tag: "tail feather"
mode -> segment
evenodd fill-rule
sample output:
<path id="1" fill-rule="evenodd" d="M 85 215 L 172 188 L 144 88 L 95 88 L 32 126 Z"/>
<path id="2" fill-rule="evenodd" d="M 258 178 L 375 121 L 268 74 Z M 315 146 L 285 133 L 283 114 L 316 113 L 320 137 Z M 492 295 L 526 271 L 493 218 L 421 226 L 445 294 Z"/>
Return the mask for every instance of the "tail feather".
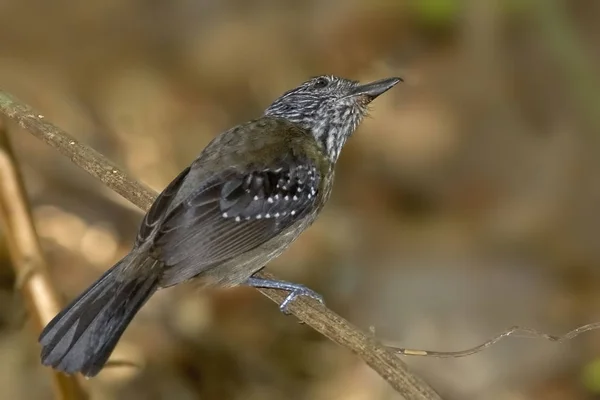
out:
<path id="1" fill-rule="evenodd" d="M 123 333 L 135 315 L 147 300 L 157 289 L 160 276 L 160 269 L 156 267 L 158 262 L 149 258 L 144 254 L 130 253 L 105 273 L 89 288 L 56 316 L 44 329 L 39 338 L 42 349 L 41 355 L 42 363 L 69 374 L 80 372 L 86 376 L 94 376 L 102 369 Z"/>

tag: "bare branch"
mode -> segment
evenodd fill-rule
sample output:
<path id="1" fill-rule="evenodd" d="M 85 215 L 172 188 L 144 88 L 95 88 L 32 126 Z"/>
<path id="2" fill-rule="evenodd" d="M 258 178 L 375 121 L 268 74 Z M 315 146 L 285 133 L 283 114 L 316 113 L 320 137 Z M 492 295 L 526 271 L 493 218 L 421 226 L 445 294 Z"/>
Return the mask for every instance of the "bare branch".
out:
<path id="1" fill-rule="evenodd" d="M 12 265 L 15 271 L 17 285 L 28 304 L 29 313 L 34 319 L 37 333 L 61 310 L 60 302 L 47 276 L 46 265 L 33 223 L 17 163 L 12 153 L 3 119 L 0 115 L 0 215 L 8 245 Z M 56 395 L 56 399 L 71 400 L 78 400 L 87 398 L 76 377 L 54 372 L 53 375 Z"/>
<path id="2" fill-rule="evenodd" d="M 440 398 L 438 394 L 421 379 L 410 372 L 407 367 L 394 352 L 384 346 L 371 336 L 363 333 L 347 321 L 316 301 L 302 297 L 291 303 L 287 309 L 299 319 L 334 342 L 351 350 L 360 357 L 395 389 L 407 399 L 431 400 Z M 46 122 L 43 117 L 5 92 L 0 91 L 0 111 L 17 122 L 24 129 L 55 148 L 93 176 L 99 179 L 107 186 L 143 210 L 148 210 L 156 196 L 156 193 L 129 177 L 101 154 L 77 141 L 66 133 L 50 123 Z M 277 303 L 283 301 L 285 294 L 279 291 L 270 289 L 258 289 L 261 293 Z M 272 279 L 270 274 L 262 272 L 257 275 L 261 278 Z"/>
<path id="3" fill-rule="evenodd" d="M 506 338 L 510 336 L 515 337 L 522 337 L 532 339 L 544 339 L 553 342 L 559 343 L 573 339 L 583 333 L 595 330 L 600 329 L 600 322 L 595 322 L 578 327 L 562 335 L 553 335 L 530 328 L 526 327 L 514 326 L 498 334 L 484 342 L 476 346 L 467 349 L 455 351 L 435 351 L 397 347 L 390 345 L 388 347 L 398 352 L 398 354 L 409 356 L 426 356 L 440 358 L 456 358 L 468 356 L 480 352 Z"/>

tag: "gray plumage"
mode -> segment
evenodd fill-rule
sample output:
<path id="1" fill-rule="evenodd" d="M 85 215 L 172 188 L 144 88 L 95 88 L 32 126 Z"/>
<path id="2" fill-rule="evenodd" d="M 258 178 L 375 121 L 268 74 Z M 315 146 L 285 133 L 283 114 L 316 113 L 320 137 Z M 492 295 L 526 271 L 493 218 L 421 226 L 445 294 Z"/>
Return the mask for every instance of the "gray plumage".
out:
<path id="1" fill-rule="evenodd" d="M 282 309 L 298 294 L 317 296 L 307 288 L 289 283 L 256 279 L 252 275 L 285 250 L 316 218 L 329 197 L 333 180 L 335 163 L 343 146 L 365 115 L 367 103 L 399 82 L 397 77 L 365 85 L 332 76 L 322 76 L 310 80 L 281 96 L 269 107 L 261 118 L 237 126 L 216 137 L 202 152 L 194 162 L 177 176 L 158 197 L 142 221 L 133 249 L 48 324 L 40 336 L 42 363 L 68 373 L 80 372 L 87 376 L 94 376 L 101 370 L 128 324 L 147 299 L 157 290 L 197 278 L 204 285 L 234 286 L 241 284 L 288 289 L 291 293 Z"/>

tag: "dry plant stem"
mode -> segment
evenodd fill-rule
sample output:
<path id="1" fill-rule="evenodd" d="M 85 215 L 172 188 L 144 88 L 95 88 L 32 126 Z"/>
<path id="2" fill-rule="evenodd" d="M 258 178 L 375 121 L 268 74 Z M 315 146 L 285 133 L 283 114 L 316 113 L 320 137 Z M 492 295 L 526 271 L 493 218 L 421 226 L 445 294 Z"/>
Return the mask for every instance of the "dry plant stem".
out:
<path id="1" fill-rule="evenodd" d="M 398 354 L 409 356 L 425 356 L 441 358 L 457 358 L 472 355 L 484 350 L 489 347 L 510 336 L 515 337 L 521 337 L 537 339 L 544 339 L 553 342 L 559 343 L 573 339 L 583 333 L 594 330 L 600 329 L 600 322 L 596 322 L 581 326 L 562 335 L 553 335 L 531 328 L 518 326 L 514 326 L 498 334 L 484 342 L 476 346 L 467 349 L 455 351 L 436 351 L 396 347 L 391 345 L 387 347 L 397 350 Z"/>
<path id="2" fill-rule="evenodd" d="M 349 349 L 360 357 L 395 389 L 407 399 L 431 400 L 440 398 L 438 394 L 422 380 L 408 371 L 407 367 L 392 350 L 388 349 L 372 337 L 363 333 L 329 309 L 312 299 L 301 298 L 290 304 L 288 310 L 303 322 L 336 343 Z M 105 157 L 94 150 L 82 144 L 55 126 L 45 121 L 43 117 L 5 92 L 0 91 L 0 112 L 17 122 L 23 128 L 55 148 L 93 176 L 99 179 L 107 186 L 143 210 L 148 210 L 155 198 L 156 193 L 126 175 Z M 285 297 L 285 293 L 270 289 L 259 289 L 261 293 L 277 303 L 281 303 Z M 271 279 L 271 274 L 260 272 L 257 277 Z"/>
<path id="3" fill-rule="evenodd" d="M 46 265 L 33 224 L 17 163 L 12 153 L 4 122 L 4 118 L 0 115 L 0 216 L 7 241 L 11 261 L 14 268 L 18 288 L 27 302 L 29 313 L 35 323 L 36 332 L 40 331 L 61 309 L 61 304 L 46 274 Z M 87 398 L 76 377 L 53 372 L 56 399 L 69 400 L 78 400 Z"/>

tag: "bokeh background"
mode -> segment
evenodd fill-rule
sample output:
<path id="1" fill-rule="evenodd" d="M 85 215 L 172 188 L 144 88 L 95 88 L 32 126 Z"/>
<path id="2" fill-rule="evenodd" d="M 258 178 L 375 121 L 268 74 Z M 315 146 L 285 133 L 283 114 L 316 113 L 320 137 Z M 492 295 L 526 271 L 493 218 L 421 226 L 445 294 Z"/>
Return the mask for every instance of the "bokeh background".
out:
<path id="1" fill-rule="evenodd" d="M 101 152 L 159 191 L 220 131 L 261 114 L 272 99 L 311 76 L 328 73 L 365 81 L 399 74 L 407 81 L 373 103 L 372 117 L 364 122 L 341 156 L 333 198 L 318 222 L 269 268 L 280 277 L 305 284 L 323 294 L 331 308 L 365 330 L 399 346 L 437 350 L 457 350 L 476 345 L 512 325 L 523 325 L 558 334 L 600 318 L 600 11 L 598 0 L 286 0 L 145 0 L 0 0 L 0 87 L 34 106 L 48 119 Z M 249 287 L 204 293 L 190 285 L 158 293 L 137 316 L 114 355 L 143 364 L 143 368 L 110 368 L 86 383 L 96 399 L 310 399 L 379 400 L 400 398 L 378 376 L 345 349 L 337 347 L 291 317 L 282 316 L 274 305 Z M 142 214 L 28 133 L 14 129 L 12 139 L 22 165 L 36 223 L 57 289 L 66 300 L 73 298 L 129 249 Z M 520 338 L 508 339 L 477 355 L 459 359 L 405 358 L 407 362 L 447 399 L 600 399 L 600 332 L 591 332 L 563 344 Z M 2 249 L 0 275 L 0 390 L 4 399 L 52 399 L 50 375 L 39 363 L 39 349 L 14 282 L 6 251 Z"/>

